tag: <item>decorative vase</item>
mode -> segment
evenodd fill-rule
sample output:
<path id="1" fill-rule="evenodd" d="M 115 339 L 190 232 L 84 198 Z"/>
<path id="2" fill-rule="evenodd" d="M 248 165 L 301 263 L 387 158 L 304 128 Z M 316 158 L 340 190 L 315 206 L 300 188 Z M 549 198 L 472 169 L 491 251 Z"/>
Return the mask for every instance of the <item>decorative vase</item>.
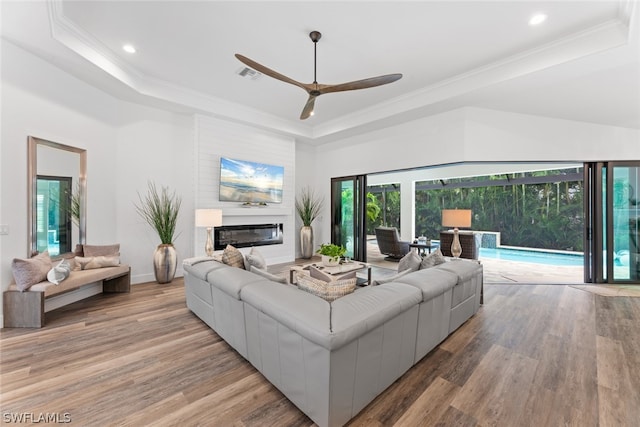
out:
<path id="1" fill-rule="evenodd" d="M 322 255 L 322 263 L 323 265 L 328 267 L 337 266 L 339 265 L 340 258 L 339 256 L 333 257 L 325 255 Z"/>
<path id="2" fill-rule="evenodd" d="M 303 226 L 300 230 L 301 255 L 305 259 L 310 259 L 313 255 L 313 230 L 311 226 Z"/>
<path id="3" fill-rule="evenodd" d="M 154 254 L 153 265 L 154 263 L 154 272 L 156 280 L 159 284 L 169 283 L 173 280 L 177 266 L 177 252 L 172 244 L 159 244 Z"/>

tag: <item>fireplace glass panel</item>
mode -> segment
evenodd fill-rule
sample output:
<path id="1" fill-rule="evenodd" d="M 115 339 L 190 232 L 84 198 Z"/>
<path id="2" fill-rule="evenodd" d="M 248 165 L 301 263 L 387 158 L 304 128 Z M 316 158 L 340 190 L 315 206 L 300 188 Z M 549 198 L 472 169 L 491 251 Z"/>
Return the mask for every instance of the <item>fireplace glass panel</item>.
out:
<path id="1" fill-rule="evenodd" d="M 283 244 L 283 224 L 255 224 L 251 225 L 240 225 L 216 227 L 214 230 L 214 250 L 222 250 L 229 244 L 237 248 L 278 244 Z"/>

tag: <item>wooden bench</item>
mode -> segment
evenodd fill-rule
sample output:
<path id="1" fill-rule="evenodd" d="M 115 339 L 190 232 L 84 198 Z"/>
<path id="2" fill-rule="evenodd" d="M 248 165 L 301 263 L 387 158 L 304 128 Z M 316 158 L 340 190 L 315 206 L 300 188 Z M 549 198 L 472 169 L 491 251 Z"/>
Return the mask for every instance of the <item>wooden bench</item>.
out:
<path id="1" fill-rule="evenodd" d="M 45 325 L 45 313 L 65 304 L 45 304 L 55 297 L 74 291 L 89 285 L 102 283 L 102 293 L 126 293 L 130 291 L 130 265 L 118 265 L 120 266 L 78 271 L 72 271 L 68 278 L 63 281 L 58 285 L 45 281 L 39 283 L 22 292 L 17 289 L 16 284 L 12 283 L 7 291 L 3 293 L 3 305 L 4 327 L 32 327 L 39 328 Z"/>

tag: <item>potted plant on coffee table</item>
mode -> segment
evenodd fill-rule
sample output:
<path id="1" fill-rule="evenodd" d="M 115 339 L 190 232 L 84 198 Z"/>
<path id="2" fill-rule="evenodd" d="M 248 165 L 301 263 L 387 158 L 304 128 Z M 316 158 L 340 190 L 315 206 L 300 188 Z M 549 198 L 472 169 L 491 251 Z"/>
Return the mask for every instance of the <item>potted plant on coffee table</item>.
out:
<path id="1" fill-rule="evenodd" d="M 335 266 L 339 265 L 340 259 L 346 252 L 346 248 L 340 245 L 330 244 L 321 244 L 320 248 L 316 252 L 322 256 L 322 261 L 323 265 L 328 266 Z"/>

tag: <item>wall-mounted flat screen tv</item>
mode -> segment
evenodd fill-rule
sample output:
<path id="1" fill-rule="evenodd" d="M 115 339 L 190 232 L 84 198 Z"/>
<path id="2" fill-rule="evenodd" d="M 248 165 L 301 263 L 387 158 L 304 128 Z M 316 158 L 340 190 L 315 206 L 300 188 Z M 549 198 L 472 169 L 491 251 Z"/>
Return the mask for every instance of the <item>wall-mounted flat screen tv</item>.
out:
<path id="1" fill-rule="evenodd" d="M 221 157 L 220 162 L 220 184 L 219 201 L 230 201 L 256 203 L 282 203 L 282 197 L 284 177 L 284 167 L 271 165 L 248 161 Z"/>

